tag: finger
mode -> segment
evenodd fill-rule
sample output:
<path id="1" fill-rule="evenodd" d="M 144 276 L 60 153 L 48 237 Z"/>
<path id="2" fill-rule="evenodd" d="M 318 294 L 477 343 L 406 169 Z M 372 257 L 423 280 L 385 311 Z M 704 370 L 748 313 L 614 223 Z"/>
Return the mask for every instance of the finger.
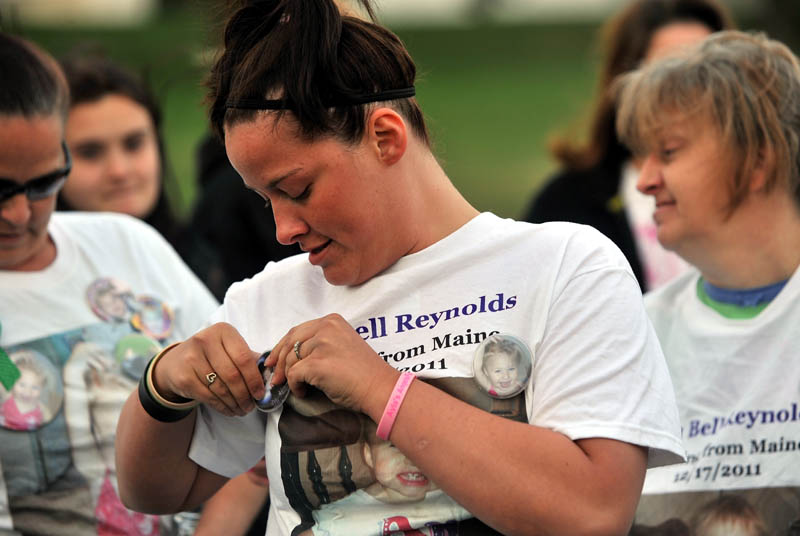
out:
<path id="1" fill-rule="evenodd" d="M 294 364 L 287 369 L 286 377 L 286 381 L 291 391 L 294 395 L 302 398 L 305 396 L 307 387 L 306 375 L 312 367 L 305 359 L 298 361 L 295 359 Z"/>
<path id="2" fill-rule="evenodd" d="M 271 385 L 279 385 L 285 381 L 285 376 L 284 372 L 285 364 L 285 351 L 286 345 L 282 338 L 273 348 L 268 359 L 265 361 L 265 365 L 271 367 L 273 370 L 273 374 L 270 381 Z"/>
<path id="3" fill-rule="evenodd" d="M 223 369 L 215 371 L 222 376 L 233 397 L 237 400 L 238 405 L 252 409 L 254 398 L 262 398 L 266 392 L 262 377 L 258 370 L 257 360 L 261 353 L 252 350 L 240 334 L 232 326 L 228 326 L 229 329 L 223 329 L 221 336 L 222 347 L 229 360 L 223 360 L 221 365 Z"/>
<path id="4" fill-rule="evenodd" d="M 288 374 L 290 369 L 296 366 L 303 360 L 308 358 L 313 350 L 314 344 L 313 342 L 316 336 L 313 326 L 309 325 L 297 330 L 293 335 L 295 339 L 291 346 L 285 346 L 282 352 L 284 356 L 282 368 L 288 381 Z"/>
<path id="5" fill-rule="evenodd" d="M 274 364 L 274 374 L 272 380 L 273 385 L 281 384 L 286 381 L 286 371 L 297 359 L 294 349 L 295 343 L 300 342 L 299 350 L 302 350 L 302 345 L 313 333 L 311 325 L 307 322 L 291 329 L 280 340 L 273 350 L 273 354 L 277 354 Z"/>
<path id="6" fill-rule="evenodd" d="M 277 385 L 285 382 L 285 362 L 288 355 L 288 348 L 294 343 L 290 341 L 297 328 L 292 328 L 275 344 L 268 359 L 265 361 L 265 365 L 274 368 L 273 376 L 271 381 L 272 385 Z"/>
<path id="7" fill-rule="evenodd" d="M 314 362 L 318 352 L 318 346 L 319 338 L 315 335 L 305 340 L 300 347 L 300 360 L 295 354 L 293 347 L 290 356 L 287 358 L 286 379 L 290 389 L 295 396 L 303 397 L 306 393 L 308 385 L 312 383 L 309 375 L 314 374 L 315 368 L 319 366 L 319 362 Z"/>
<path id="8" fill-rule="evenodd" d="M 209 361 L 206 370 L 213 371 L 206 374 L 199 374 L 199 380 L 205 384 L 209 392 L 215 396 L 232 411 L 238 414 L 245 414 L 253 408 L 254 404 L 241 373 L 234 363 L 230 358 Z"/>
<path id="9" fill-rule="evenodd" d="M 207 391 L 206 397 L 215 409 L 221 406 L 226 410 L 222 412 L 229 415 L 243 415 L 247 413 L 245 409 L 240 407 L 224 380 L 215 372 L 211 372 L 203 376 L 198 376 L 198 381 L 205 383 Z"/>

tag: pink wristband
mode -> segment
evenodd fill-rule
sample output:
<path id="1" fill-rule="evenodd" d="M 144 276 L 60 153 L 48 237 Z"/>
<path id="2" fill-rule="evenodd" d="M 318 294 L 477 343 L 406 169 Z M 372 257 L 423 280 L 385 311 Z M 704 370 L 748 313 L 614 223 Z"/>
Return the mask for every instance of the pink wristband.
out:
<path id="1" fill-rule="evenodd" d="M 389 440 L 389 436 L 401 405 L 412 382 L 415 378 L 414 374 L 410 372 L 404 372 L 398 379 L 391 394 L 378 425 L 376 432 L 377 437 L 384 440 Z"/>

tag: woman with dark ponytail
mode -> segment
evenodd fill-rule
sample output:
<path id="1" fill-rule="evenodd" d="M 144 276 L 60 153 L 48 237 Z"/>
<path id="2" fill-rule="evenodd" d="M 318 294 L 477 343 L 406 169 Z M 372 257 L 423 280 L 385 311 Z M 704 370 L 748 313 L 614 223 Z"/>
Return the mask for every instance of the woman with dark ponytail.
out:
<path id="1" fill-rule="evenodd" d="M 531 225 L 478 213 L 457 191 L 432 154 L 423 117 L 414 96 L 415 65 L 397 36 L 375 23 L 370 2 L 361 2 L 370 20 L 341 15 L 332 0 L 242 2 L 225 29 L 224 48 L 209 77 L 210 120 L 246 185 L 272 205 L 279 242 L 299 245 L 305 253 L 269 265 L 251 279 L 233 285 L 207 329 L 159 354 L 149 365 L 139 390 L 129 398 L 117 430 L 118 464 L 123 498 L 130 507 L 151 513 L 189 509 L 265 455 L 272 499 L 267 534 L 601 534 L 624 534 L 629 528 L 647 467 L 679 462 L 683 454 L 671 385 L 633 274 L 621 253 L 595 230 L 569 224 Z M 483 359 L 487 340 L 503 340 L 521 359 Z M 519 387 L 500 390 L 486 387 L 510 382 Z"/>

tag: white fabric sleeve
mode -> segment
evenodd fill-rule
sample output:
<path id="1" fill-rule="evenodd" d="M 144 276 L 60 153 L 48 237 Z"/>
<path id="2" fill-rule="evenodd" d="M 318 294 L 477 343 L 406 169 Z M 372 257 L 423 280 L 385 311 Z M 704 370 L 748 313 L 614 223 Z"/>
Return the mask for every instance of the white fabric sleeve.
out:
<path id="1" fill-rule="evenodd" d="M 684 454 L 680 438 L 680 426 L 674 394 L 664 358 L 654 331 L 646 314 L 638 285 L 620 253 L 603 239 L 589 248 L 591 255 L 564 264 L 550 307 L 545 335 L 535 357 L 531 422 L 557 431 L 572 439 L 604 437 L 650 447 L 648 467 L 680 462 Z M 587 251 L 585 243 L 575 251 Z"/>
<path id="2" fill-rule="evenodd" d="M 189 457 L 198 464 L 215 473 L 231 478 L 243 473 L 255 465 L 265 454 L 265 417 L 256 410 L 243 417 L 227 417 L 202 404 L 198 411 L 193 438 L 189 451 Z"/>

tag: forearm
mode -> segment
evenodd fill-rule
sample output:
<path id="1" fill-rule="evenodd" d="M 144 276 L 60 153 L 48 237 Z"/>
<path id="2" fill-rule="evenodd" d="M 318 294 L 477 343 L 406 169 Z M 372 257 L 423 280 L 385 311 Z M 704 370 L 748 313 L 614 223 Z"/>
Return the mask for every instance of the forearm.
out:
<path id="1" fill-rule="evenodd" d="M 189 510 L 201 504 L 222 486 L 228 479 L 198 466 L 188 455 L 198 411 L 192 408 L 186 417 L 174 414 L 175 408 L 157 408 L 169 403 L 148 398 L 157 394 L 166 401 L 187 399 L 204 404 L 211 410 L 230 416 L 244 416 L 253 409 L 253 401 L 264 395 L 264 383 L 256 363 L 257 353 L 251 350 L 238 332 L 228 324 L 220 323 L 210 326 L 181 343 L 164 349 L 148 366 L 153 392 L 140 388 L 150 410 L 156 415 L 164 412 L 180 420 L 166 423 L 155 419 L 141 404 L 139 391 L 133 392 L 124 405 L 117 428 L 116 445 L 117 470 L 121 497 L 124 503 L 135 510 L 158 514 Z"/>
<path id="2" fill-rule="evenodd" d="M 187 504 L 198 473 L 198 466 L 187 457 L 194 427 L 196 410 L 184 419 L 171 423 L 162 423 L 149 416 L 139 403 L 138 394 L 135 390 L 124 405 L 117 428 L 116 443 L 116 463 L 121 499 L 130 509 L 156 514 L 172 513 L 190 508 L 197 505 Z"/>
<path id="3" fill-rule="evenodd" d="M 501 418 L 459 401 L 423 382 L 414 381 L 402 405 L 390 436 L 391 441 L 431 479 L 469 511 L 504 534 L 625 534 L 632 518 L 644 476 L 645 458 L 644 449 L 610 440 L 586 440 L 579 445 L 561 434 L 542 428 Z M 381 385 L 364 410 L 376 421 L 380 419 L 391 385 Z M 614 455 L 610 456 L 608 450 L 593 448 L 597 441 L 612 448 Z"/>
<path id="4" fill-rule="evenodd" d="M 229 536 L 240 536 L 245 535 L 266 502 L 269 492 L 268 486 L 264 486 L 253 483 L 246 473 L 230 480 L 204 504 L 200 521 L 195 531 L 195 536 L 211 536 L 221 534 L 225 534 Z"/>

